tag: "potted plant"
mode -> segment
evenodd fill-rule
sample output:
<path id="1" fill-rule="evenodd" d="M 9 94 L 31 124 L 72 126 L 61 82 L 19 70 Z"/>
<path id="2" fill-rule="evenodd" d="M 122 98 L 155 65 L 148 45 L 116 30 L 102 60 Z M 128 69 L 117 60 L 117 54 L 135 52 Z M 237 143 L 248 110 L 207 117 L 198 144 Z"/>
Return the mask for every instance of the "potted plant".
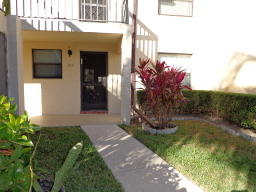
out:
<path id="1" fill-rule="evenodd" d="M 172 133 L 177 130 L 177 126 L 171 123 L 175 108 L 176 108 L 181 104 L 187 101 L 182 92 L 183 89 L 187 89 L 191 90 L 191 88 L 185 85 L 182 85 L 182 82 L 186 74 L 185 71 L 180 68 L 170 67 L 164 62 L 157 61 L 154 63 L 149 59 L 140 59 L 139 65 L 136 71 L 138 74 L 140 79 L 140 83 L 143 85 L 146 96 L 145 101 L 143 105 L 145 112 L 153 117 L 153 123 L 151 123 L 151 127 L 148 127 L 145 123 L 144 129 L 153 133 L 165 134 L 166 133 Z"/>

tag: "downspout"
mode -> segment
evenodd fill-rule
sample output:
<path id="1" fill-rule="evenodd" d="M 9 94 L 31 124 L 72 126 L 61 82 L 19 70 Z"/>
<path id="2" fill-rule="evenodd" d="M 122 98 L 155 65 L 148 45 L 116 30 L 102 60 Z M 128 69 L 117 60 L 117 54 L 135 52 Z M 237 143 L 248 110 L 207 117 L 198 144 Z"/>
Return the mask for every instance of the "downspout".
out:
<path id="1" fill-rule="evenodd" d="M 136 63 L 135 59 L 136 57 L 136 44 L 137 26 L 137 22 L 138 4 L 138 0 L 134 0 L 134 8 L 132 18 L 133 31 L 132 36 L 132 52 L 131 59 L 132 57 L 131 68 L 131 105 L 134 106 L 135 106 L 135 84 L 136 76 L 135 71 Z"/>

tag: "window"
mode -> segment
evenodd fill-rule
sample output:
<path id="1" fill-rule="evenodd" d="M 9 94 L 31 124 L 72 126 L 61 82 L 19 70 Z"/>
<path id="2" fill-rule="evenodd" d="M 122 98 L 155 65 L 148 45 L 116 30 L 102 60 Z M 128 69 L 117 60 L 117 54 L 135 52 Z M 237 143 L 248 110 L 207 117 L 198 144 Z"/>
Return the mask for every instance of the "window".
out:
<path id="1" fill-rule="evenodd" d="M 169 53 L 160 53 L 158 54 L 158 58 L 160 61 L 164 61 L 166 62 L 168 66 L 180 67 L 186 71 L 186 75 L 182 83 L 184 85 L 191 86 L 191 54 Z"/>
<path id="2" fill-rule="evenodd" d="M 60 50 L 37 49 L 36 49 L 34 49 L 32 50 L 33 58 L 33 77 L 36 78 L 62 78 L 62 51 Z"/>
<path id="3" fill-rule="evenodd" d="M 107 0 L 80 0 L 80 19 L 89 20 L 105 21 L 107 18 Z"/>
<path id="4" fill-rule="evenodd" d="M 193 0 L 159 0 L 159 14 L 165 15 L 182 16 L 192 16 L 193 8 Z"/>

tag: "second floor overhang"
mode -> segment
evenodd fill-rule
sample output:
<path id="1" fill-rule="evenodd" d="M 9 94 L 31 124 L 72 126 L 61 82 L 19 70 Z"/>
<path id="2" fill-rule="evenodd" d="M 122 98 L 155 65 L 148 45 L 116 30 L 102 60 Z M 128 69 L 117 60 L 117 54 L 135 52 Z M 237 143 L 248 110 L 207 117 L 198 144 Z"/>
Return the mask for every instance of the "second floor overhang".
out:
<path id="1" fill-rule="evenodd" d="M 9 0 L 10 4 L 10 14 L 18 16 L 22 21 L 22 30 L 58 31 L 91 32 L 108 33 L 122 33 L 126 31 L 129 27 L 129 15 L 129 9 L 128 0 Z M 4 0 L 0 0 L 0 3 Z"/>

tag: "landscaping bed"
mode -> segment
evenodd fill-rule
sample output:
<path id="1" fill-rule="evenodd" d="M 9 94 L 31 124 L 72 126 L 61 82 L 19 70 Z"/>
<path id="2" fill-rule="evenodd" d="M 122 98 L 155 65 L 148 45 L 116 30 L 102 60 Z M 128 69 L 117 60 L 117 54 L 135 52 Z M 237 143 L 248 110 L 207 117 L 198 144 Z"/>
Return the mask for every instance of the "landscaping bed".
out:
<path id="1" fill-rule="evenodd" d="M 43 128 L 41 131 L 41 136 L 35 156 L 33 162 L 34 168 L 34 172 L 42 178 L 47 179 L 54 179 L 55 173 L 62 165 L 71 147 L 78 142 L 83 141 L 84 147 L 81 153 L 78 158 L 77 162 L 74 167 L 67 179 L 64 185 L 65 191 L 70 192 L 101 192 L 103 191 L 120 192 L 124 191 L 121 185 L 118 181 L 117 182 L 111 172 L 107 167 L 103 160 L 99 155 L 97 151 L 92 144 L 87 135 L 78 127 L 67 127 L 63 128 Z M 39 134 L 35 134 L 32 138 L 35 143 L 39 137 Z"/>
<path id="2" fill-rule="evenodd" d="M 124 125 L 120 126 L 140 141 L 186 176 L 202 187 L 204 190 L 214 192 L 256 192 L 256 144 L 245 140 L 241 138 L 230 135 L 217 127 L 204 122 L 193 120 L 185 120 L 183 121 L 174 121 L 179 127 L 178 131 L 172 135 L 152 135 L 143 131 L 140 125 L 126 126 Z"/>
<path id="3" fill-rule="evenodd" d="M 254 94 L 231 93 L 225 92 L 214 91 L 194 90 L 190 91 L 182 90 L 183 94 L 188 100 L 187 104 L 182 105 L 175 109 L 176 112 L 180 114 L 198 114 L 207 115 L 216 118 L 220 118 L 235 124 L 240 127 L 244 128 L 249 129 L 254 132 L 256 132 L 256 95 Z M 137 91 L 137 100 L 140 107 L 144 103 L 146 98 L 146 94 L 144 90 L 139 90 L 141 91 Z"/>

